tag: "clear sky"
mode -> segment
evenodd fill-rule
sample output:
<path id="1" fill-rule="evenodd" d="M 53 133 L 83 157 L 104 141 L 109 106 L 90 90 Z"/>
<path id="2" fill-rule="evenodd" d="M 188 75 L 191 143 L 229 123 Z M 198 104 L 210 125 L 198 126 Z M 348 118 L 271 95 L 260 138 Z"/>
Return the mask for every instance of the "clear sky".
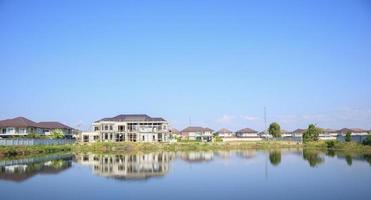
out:
<path id="1" fill-rule="evenodd" d="M 0 119 L 24 116 L 36 121 L 55 120 L 83 129 L 88 129 L 92 121 L 125 113 L 145 113 L 154 117 L 164 117 L 176 128 L 181 129 L 188 125 L 208 126 L 214 129 L 225 127 L 233 130 L 246 127 L 262 130 L 264 126 L 264 106 L 267 107 L 268 122 L 277 121 L 281 123 L 282 128 L 290 130 L 306 127 L 309 123 L 316 123 L 320 126 L 333 128 L 356 127 L 371 129 L 371 0 L 294 0 L 290 1 L 206 0 L 113 1 L 73 0 L 54 1 L 20 0 L 0 0 L 0 88 L 1 94 Z"/>

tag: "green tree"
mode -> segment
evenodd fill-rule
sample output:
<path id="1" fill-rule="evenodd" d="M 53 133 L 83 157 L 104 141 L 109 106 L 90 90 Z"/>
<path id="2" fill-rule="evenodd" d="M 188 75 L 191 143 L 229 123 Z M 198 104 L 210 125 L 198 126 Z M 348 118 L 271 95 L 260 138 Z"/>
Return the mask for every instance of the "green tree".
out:
<path id="1" fill-rule="evenodd" d="M 363 142 L 364 145 L 370 145 L 371 147 L 371 133 L 369 132 L 368 131 L 368 136 L 367 137 Z"/>
<path id="2" fill-rule="evenodd" d="M 271 123 L 268 130 L 269 134 L 270 134 L 274 137 L 281 137 L 281 129 L 279 124 L 275 122 L 273 123 Z"/>
<path id="3" fill-rule="evenodd" d="M 281 151 L 279 150 L 273 150 L 275 151 L 271 151 L 269 154 L 270 163 L 274 166 L 278 166 L 281 162 Z"/>
<path id="4" fill-rule="evenodd" d="M 62 130 L 60 129 L 56 129 L 52 131 L 50 135 L 50 138 L 55 139 L 60 139 L 64 138 L 64 135 Z"/>
<path id="5" fill-rule="evenodd" d="M 303 141 L 305 142 L 318 141 L 319 139 L 319 135 L 321 131 L 321 129 L 316 127 L 314 124 L 310 124 L 308 127 L 308 128 L 303 134 Z"/>
<path id="6" fill-rule="evenodd" d="M 351 142 L 352 138 L 351 136 L 351 132 L 349 131 L 347 131 L 345 137 L 345 141 L 347 142 Z"/>

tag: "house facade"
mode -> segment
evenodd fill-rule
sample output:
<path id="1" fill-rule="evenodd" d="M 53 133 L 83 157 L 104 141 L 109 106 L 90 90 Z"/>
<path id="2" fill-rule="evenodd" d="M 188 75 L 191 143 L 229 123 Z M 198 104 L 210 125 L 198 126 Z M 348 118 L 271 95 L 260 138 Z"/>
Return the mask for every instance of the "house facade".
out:
<path id="1" fill-rule="evenodd" d="M 352 136 L 364 136 L 368 135 L 368 131 L 360 128 L 344 128 L 342 129 L 341 129 L 337 131 L 339 135 L 344 136 L 345 136 L 347 132 L 350 132 Z"/>
<path id="2" fill-rule="evenodd" d="M 258 135 L 258 131 L 248 128 L 243 128 L 245 129 L 238 130 L 236 133 L 236 137 L 243 138 L 260 138 L 259 133 Z"/>
<path id="3" fill-rule="evenodd" d="M 228 138 L 233 137 L 236 135 L 232 132 L 234 131 L 231 131 L 225 128 L 223 128 L 219 130 L 216 132 L 216 135 L 222 138 Z"/>
<path id="4" fill-rule="evenodd" d="M 181 131 L 181 134 L 183 138 L 187 138 L 190 140 L 208 141 L 208 142 L 212 140 L 213 132 L 213 130 L 209 128 L 199 127 L 187 127 Z"/>
<path id="5" fill-rule="evenodd" d="M 24 136 L 29 134 L 33 134 L 48 135 L 54 130 L 59 129 L 64 133 L 65 137 L 69 138 L 72 137 L 73 132 L 73 128 L 58 122 L 41 122 L 37 123 L 33 121 L 23 117 L 15 117 L 17 118 L 2 120 L 0 122 L 0 137 L 4 138 L 8 137 L 17 136 Z"/>
<path id="6" fill-rule="evenodd" d="M 126 141 L 133 142 L 167 142 L 169 139 L 169 126 L 167 121 L 162 118 L 153 118 L 147 115 L 141 114 L 120 115 L 110 118 L 104 118 L 93 123 L 93 128 L 92 135 L 99 135 L 99 141 L 107 141 L 122 142 Z"/>

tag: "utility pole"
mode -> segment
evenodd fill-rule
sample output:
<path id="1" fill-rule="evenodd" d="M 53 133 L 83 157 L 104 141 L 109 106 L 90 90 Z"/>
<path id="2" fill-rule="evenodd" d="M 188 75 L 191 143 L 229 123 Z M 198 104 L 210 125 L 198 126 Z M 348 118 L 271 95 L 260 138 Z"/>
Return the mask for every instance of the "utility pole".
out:
<path id="1" fill-rule="evenodd" d="M 266 108 L 265 106 L 264 109 L 264 120 L 265 126 L 264 124 L 265 128 L 264 133 L 266 137 L 267 141 L 269 138 L 268 138 L 267 123 Z"/>

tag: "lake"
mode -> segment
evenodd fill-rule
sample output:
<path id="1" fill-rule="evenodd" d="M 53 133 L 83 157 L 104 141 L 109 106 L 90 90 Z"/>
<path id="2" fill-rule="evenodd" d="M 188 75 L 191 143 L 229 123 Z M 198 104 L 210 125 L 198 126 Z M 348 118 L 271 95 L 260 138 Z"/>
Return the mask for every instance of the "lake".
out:
<path id="1" fill-rule="evenodd" d="M 275 150 L 222 151 L 192 152 L 141 153 L 120 155 L 98 155 L 90 153 L 78 154 L 58 154 L 32 158 L 0 160 L 0 189 L 1 199 L 28 199 L 87 199 L 91 200 L 100 199 L 245 199 L 352 199 L 371 199 L 371 155 L 346 154 L 339 152 L 321 152 L 313 150 L 293 149 Z"/>

